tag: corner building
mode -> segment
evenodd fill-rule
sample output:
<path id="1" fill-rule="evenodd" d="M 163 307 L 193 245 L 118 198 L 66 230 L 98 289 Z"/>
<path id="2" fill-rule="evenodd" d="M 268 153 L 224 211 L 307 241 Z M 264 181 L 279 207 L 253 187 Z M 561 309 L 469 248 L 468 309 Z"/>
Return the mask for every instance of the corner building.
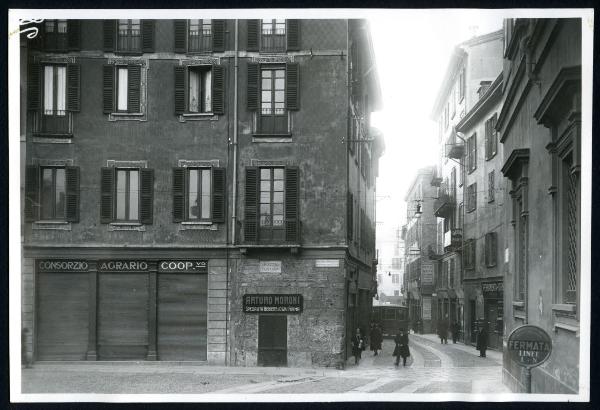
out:
<path id="1" fill-rule="evenodd" d="M 22 112 L 25 140 L 23 201 L 22 324 L 28 331 L 24 346 L 32 360 L 189 360 L 232 365 L 343 366 L 348 353 L 349 337 L 356 327 L 367 329 L 376 273 L 374 221 L 376 164 L 383 150 L 382 136 L 370 132 L 368 114 L 380 106 L 380 93 L 368 28 L 361 20 L 47 20 L 40 24 L 40 34 L 34 41 L 22 39 L 23 93 L 27 109 Z"/>

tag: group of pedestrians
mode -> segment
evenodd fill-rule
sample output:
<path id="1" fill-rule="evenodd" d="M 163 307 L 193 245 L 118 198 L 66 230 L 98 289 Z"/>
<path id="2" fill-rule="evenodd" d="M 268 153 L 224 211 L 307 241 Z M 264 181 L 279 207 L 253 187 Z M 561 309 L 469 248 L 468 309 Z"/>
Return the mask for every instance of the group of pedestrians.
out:
<path id="1" fill-rule="evenodd" d="M 455 345 L 460 331 L 460 326 L 458 322 L 454 320 L 451 325 L 446 314 L 445 320 L 443 320 L 438 323 L 437 330 L 438 335 L 442 344 L 447 344 L 448 332 L 449 328 L 452 335 L 452 340 Z M 481 319 L 479 327 L 475 330 L 476 342 L 476 348 L 480 353 L 479 357 L 486 357 L 486 353 L 488 342 L 488 326 L 485 320 Z"/>
<path id="2" fill-rule="evenodd" d="M 410 355 L 410 351 L 408 345 L 408 332 L 403 329 L 400 329 L 394 340 L 395 342 L 395 348 L 393 354 L 396 358 L 395 365 L 399 367 L 400 356 L 403 360 L 403 366 L 406 366 L 406 360 Z M 379 324 L 376 323 L 371 325 L 370 334 L 370 350 L 374 352 L 373 356 L 377 356 L 379 350 L 382 350 L 383 333 Z M 352 340 L 352 352 L 355 359 L 355 364 L 359 364 L 362 354 L 366 347 L 366 343 L 359 327 L 357 328 Z"/>

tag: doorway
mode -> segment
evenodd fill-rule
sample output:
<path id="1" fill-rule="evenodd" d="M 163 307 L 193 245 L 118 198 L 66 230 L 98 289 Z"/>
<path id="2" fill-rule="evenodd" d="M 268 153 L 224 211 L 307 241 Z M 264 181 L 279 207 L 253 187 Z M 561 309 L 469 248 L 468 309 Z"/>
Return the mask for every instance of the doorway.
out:
<path id="1" fill-rule="evenodd" d="M 272 367 L 287 366 L 287 316 L 283 315 L 259 315 L 258 346 L 258 365 Z"/>

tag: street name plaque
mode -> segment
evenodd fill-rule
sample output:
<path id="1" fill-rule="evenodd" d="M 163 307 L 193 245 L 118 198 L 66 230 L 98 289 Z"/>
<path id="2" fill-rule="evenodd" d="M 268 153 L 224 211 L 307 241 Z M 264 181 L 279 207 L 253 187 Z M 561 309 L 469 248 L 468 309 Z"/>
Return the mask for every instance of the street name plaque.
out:
<path id="1" fill-rule="evenodd" d="M 243 297 L 243 309 L 244 313 L 301 313 L 303 309 L 303 296 L 300 294 L 245 294 Z"/>
<path id="2" fill-rule="evenodd" d="M 529 394 L 531 391 L 531 368 L 538 366 L 549 358 L 552 350 L 552 340 L 546 331 L 538 326 L 530 325 L 523 325 L 513 330 L 508 337 L 507 346 L 510 358 L 518 365 L 526 368 L 526 389 Z"/>

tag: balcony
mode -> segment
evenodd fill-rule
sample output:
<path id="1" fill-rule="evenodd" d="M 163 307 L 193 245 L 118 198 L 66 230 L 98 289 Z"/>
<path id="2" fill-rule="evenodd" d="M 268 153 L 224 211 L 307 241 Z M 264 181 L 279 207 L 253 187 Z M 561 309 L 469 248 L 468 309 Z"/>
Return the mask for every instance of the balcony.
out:
<path id="1" fill-rule="evenodd" d="M 290 249 L 292 253 L 296 253 L 300 246 L 302 225 L 297 219 L 284 219 L 281 225 L 273 226 L 257 226 L 256 220 L 251 223 L 246 223 L 246 221 L 241 221 L 244 228 L 242 243 L 240 245 L 242 253 L 246 253 L 247 248 L 281 248 Z M 254 239 L 250 239 L 253 235 Z"/>
<path id="2" fill-rule="evenodd" d="M 438 198 L 434 202 L 433 207 L 435 217 L 448 218 L 452 215 L 456 205 L 455 202 L 455 196 L 450 194 L 447 189 L 442 186 L 439 190 Z"/>
<path id="3" fill-rule="evenodd" d="M 434 187 L 440 187 L 441 184 L 443 180 L 440 175 L 437 169 L 435 169 L 430 182 L 430 185 Z"/>
<path id="4" fill-rule="evenodd" d="M 445 157 L 453 159 L 459 159 L 463 157 L 465 153 L 465 147 L 463 142 L 459 140 L 453 131 L 450 137 L 446 140 L 445 147 Z"/>
<path id="5" fill-rule="evenodd" d="M 208 52 L 212 51 L 212 33 L 211 29 L 204 29 L 202 30 L 191 30 L 189 34 L 188 41 L 188 48 L 190 53 L 199 52 Z"/>
<path id="6" fill-rule="evenodd" d="M 457 251 L 461 250 L 462 244 L 462 229 L 452 229 L 444 233 L 444 249 L 446 252 Z"/>
<path id="7" fill-rule="evenodd" d="M 70 112 L 63 110 L 46 110 L 43 112 L 36 112 L 33 118 L 33 134 L 41 136 L 72 136 L 72 116 Z"/>

